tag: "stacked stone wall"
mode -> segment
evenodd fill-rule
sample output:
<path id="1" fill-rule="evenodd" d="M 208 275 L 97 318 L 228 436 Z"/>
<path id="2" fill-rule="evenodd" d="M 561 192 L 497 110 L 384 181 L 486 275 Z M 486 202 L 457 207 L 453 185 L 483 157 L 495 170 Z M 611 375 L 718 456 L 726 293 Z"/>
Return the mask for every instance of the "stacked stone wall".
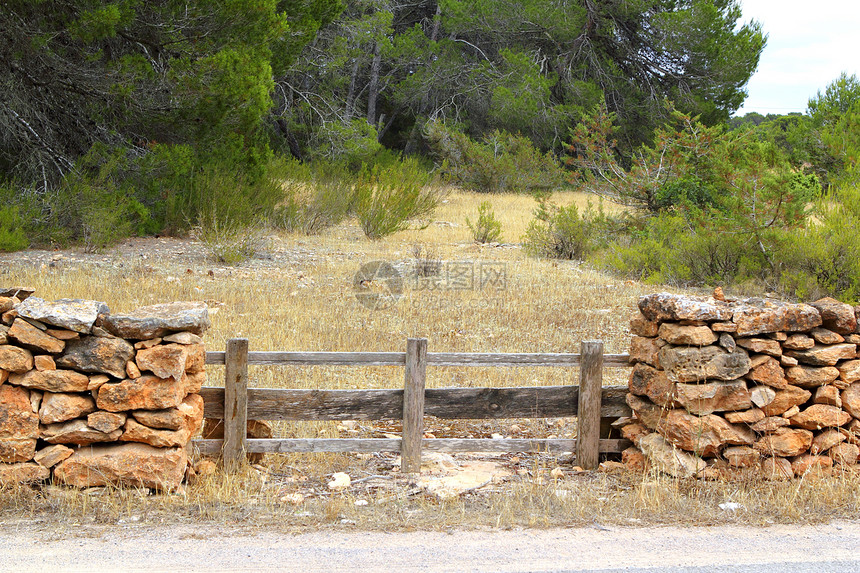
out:
<path id="1" fill-rule="evenodd" d="M 857 469 L 860 440 L 860 360 L 858 356 L 860 309 L 829 298 L 809 304 L 794 304 L 762 299 L 726 300 L 718 289 L 714 297 L 701 298 L 660 293 L 642 297 L 629 326 L 633 335 L 630 351 L 631 371 L 627 401 L 633 411 L 632 418 L 620 422 L 623 434 L 636 445 L 623 453 L 624 462 L 638 470 L 647 465 L 678 477 L 735 477 L 758 473 L 769 479 L 786 479 L 813 471 L 830 474 L 834 469 Z"/>
<path id="2" fill-rule="evenodd" d="M 204 345 L 200 335 L 210 326 L 207 309 L 202 303 L 171 303 L 144 307 L 127 314 L 112 315 L 105 303 L 87 300 L 47 301 L 32 295 L 32 289 L 0 289 L 0 483 L 50 481 L 81 487 L 120 484 L 170 490 L 179 486 L 186 475 L 187 444 L 203 423 L 203 401 L 199 392 L 206 379 Z"/>

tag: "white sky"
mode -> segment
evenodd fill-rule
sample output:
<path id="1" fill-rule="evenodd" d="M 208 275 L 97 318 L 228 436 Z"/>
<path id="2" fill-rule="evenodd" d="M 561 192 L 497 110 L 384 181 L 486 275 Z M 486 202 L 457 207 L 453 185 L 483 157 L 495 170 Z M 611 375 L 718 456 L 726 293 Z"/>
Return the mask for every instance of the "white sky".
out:
<path id="1" fill-rule="evenodd" d="M 824 88 L 843 71 L 860 76 L 860 2 L 856 0 L 740 0 L 745 23 L 754 19 L 762 23 L 763 30 L 768 36 L 768 41 L 760 60 L 758 70 L 747 85 L 748 95 L 743 106 L 735 115 L 742 115 L 751 111 L 780 114 L 805 111 L 808 99 Z"/>

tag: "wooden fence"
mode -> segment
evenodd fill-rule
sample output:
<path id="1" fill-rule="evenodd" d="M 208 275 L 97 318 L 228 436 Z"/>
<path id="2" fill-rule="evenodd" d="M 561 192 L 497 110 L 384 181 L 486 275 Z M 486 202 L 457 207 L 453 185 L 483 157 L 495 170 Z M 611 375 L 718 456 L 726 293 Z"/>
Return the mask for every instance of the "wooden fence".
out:
<path id="1" fill-rule="evenodd" d="M 224 440 L 196 440 L 192 443 L 202 454 L 221 455 L 228 471 L 236 468 L 246 453 L 330 452 L 401 452 L 403 472 L 419 472 L 422 450 L 440 452 L 575 452 L 578 466 L 588 469 L 597 468 L 599 452 L 621 452 L 630 443 L 620 439 L 601 439 L 601 421 L 631 414 L 625 400 L 626 386 L 602 387 L 603 367 L 629 367 L 627 354 L 605 355 L 601 341 L 582 342 L 580 354 L 521 353 L 427 353 L 427 339 L 407 339 L 406 352 L 248 352 L 248 339 L 228 340 L 225 352 L 207 352 L 206 364 L 225 364 L 225 388 L 202 388 L 206 418 L 224 419 Z M 391 365 L 405 367 L 404 389 L 337 390 L 248 388 L 248 365 L 328 365 L 351 366 Z M 423 418 L 425 414 L 445 419 L 474 419 L 578 417 L 577 439 L 423 439 Z M 425 389 L 425 374 L 427 367 L 580 367 L 579 385 L 493 388 L 453 388 Z M 401 439 L 321 439 L 247 439 L 246 425 L 249 420 L 363 420 L 402 419 Z"/>

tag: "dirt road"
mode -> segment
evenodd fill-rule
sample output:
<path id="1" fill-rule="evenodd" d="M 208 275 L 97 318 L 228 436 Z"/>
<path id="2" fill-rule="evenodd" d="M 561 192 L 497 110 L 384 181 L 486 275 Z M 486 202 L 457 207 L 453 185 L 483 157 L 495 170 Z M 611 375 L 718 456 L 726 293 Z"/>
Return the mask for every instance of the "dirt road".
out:
<path id="1" fill-rule="evenodd" d="M 404 572 L 482 572 L 617 571 L 860 571 L 860 522 L 837 522 L 815 526 L 776 526 L 760 528 L 725 526 L 681 529 L 673 527 L 645 528 L 594 528 L 539 530 L 385 533 L 336 530 L 303 534 L 253 532 L 206 526 L 123 527 L 109 526 L 59 531 L 38 528 L 25 523 L 0 526 L 0 570 L 7 571 L 240 571 L 362 572 L 369 571 Z"/>

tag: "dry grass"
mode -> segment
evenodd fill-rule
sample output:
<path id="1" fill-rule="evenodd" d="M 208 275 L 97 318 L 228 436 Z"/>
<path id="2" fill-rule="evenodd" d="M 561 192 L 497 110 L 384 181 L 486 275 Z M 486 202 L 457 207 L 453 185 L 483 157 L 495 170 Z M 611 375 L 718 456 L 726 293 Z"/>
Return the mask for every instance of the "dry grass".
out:
<path id="1" fill-rule="evenodd" d="M 516 244 L 532 216 L 534 200 L 521 194 L 492 196 L 452 192 L 436 213 L 436 222 L 424 230 L 403 231 L 377 243 L 366 240 L 354 221 L 315 236 L 292 235 L 272 236 L 269 258 L 252 260 L 235 267 L 220 266 L 208 260 L 201 244 L 171 239 L 135 239 L 105 254 L 30 252 L 0 257 L 0 283 L 31 284 L 43 298 L 92 298 L 106 301 L 115 313 L 168 300 L 205 300 L 217 311 L 205 340 L 210 349 L 222 349 L 229 337 L 249 337 L 252 350 L 402 351 L 407 337 L 428 337 L 430 351 L 539 352 L 578 352 L 581 340 L 602 339 L 609 354 L 627 351 L 627 321 L 638 297 L 654 287 L 614 279 L 573 262 L 536 260 L 526 257 Z M 813 521 L 856 514 L 860 481 L 856 475 L 781 483 L 701 483 L 625 474 L 578 473 L 566 466 L 563 480 L 549 477 L 560 461 L 549 455 L 490 456 L 514 475 L 500 483 L 444 502 L 422 493 L 405 477 L 392 471 L 393 455 L 267 455 L 265 467 L 247 468 L 240 475 L 205 478 L 177 494 L 148 496 L 126 488 L 77 492 L 61 488 L 19 488 L 0 496 L 0 520 L 24 517 L 58 523 L 115 523 L 121 521 L 212 521 L 294 528 L 331 525 L 372 529 L 578 525 L 598 523 L 631 524 Z M 436 259 L 478 266 L 482 263 L 504 265 L 506 288 L 425 290 L 409 279 L 402 299 L 392 309 L 372 311 L 356 302 L 352 278 L 362 263 L 377 260 L 393 262 L 407 275 L 415 264 L 416 245 Z M 253 387 L 392 388 L 403 385 L 401 367 L 337 368 L 251 367 Z M 502 369 L 433 368 L 428 371 L 428 386 L 498 386 L 567 384 L 576 380 L 576 370 L 546 368 Z M 575 437 L 575 420 L 449 422 L 427 419 L 428 430 L 439 436 L 486 437 L 495 432 L 520 436 Z M 279 437 L 379 436 L 397 429 L 396 424 L 366 424 L 350 430 L 332 422 L 277 423 Z M 472 244 L 464 218 L 475 217 L 479 203 L 489 199 L 503 227 L 505 243 L 495 247 Z M 325 484 L 337 470 L 365 480 L 343 493 L 330 493 Z M 626 369 L 607 369 L 606 385 L 626 383 Z M 585 205 L 589 198 L 570 193 L 556 196 L 557 203 Z M 717 506 L 727 500 L 743 504 L 744 510 L 724 511 Z M 210 385 L 220 384 L 221 370 L 210 366 Z M 294 506 L 288 495 L 300 493 L 305 499 Z"/>

